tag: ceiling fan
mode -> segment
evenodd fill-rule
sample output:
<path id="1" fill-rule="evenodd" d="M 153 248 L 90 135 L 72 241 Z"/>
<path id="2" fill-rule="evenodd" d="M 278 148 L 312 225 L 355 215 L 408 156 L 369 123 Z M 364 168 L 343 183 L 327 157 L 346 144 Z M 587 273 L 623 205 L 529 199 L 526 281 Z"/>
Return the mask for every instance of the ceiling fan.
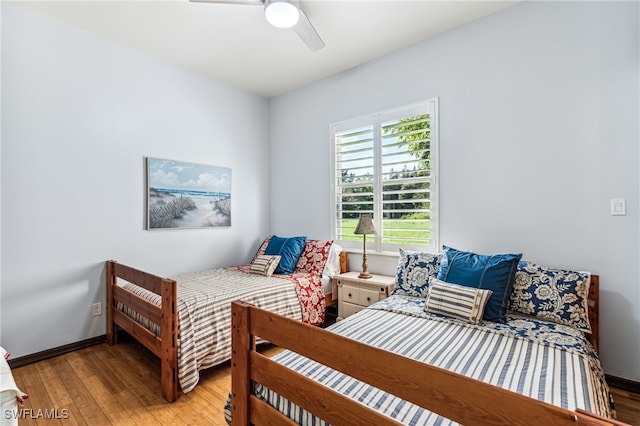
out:
<path id="1" fill-rule="evenodd" d="M 268 22 L 272 25 L 279 28 L 289 28 L 293 29 L 309 48 L 312 52 L 322 49 L 325 45 L 317 32 L 300 6 L 298 0 L 189 0 L 192 2 L 233 4 L 244 5 L 263 6 L 265 10 L 265 16 Z"/>

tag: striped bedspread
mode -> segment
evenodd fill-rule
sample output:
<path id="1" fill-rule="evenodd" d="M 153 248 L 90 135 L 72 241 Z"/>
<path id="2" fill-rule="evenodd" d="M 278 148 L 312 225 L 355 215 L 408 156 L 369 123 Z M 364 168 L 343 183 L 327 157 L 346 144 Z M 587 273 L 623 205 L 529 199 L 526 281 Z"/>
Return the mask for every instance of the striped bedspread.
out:
<path id="1" fill-rule="evenodd" d="M 303 321 L 303 303 L 299 300 L 304 298 L 306 305 L 312 305 L 311 299 L 316 300 L 318 291 L 321 296 L 315 305 L 317 310 L 321 309 L 324 314 L 324 300 L 321 281 L 310 274 L 300 274 L 296 277 L 275 275 L 269 277 L 243 272 L 243 268 L 221 268 L 198 272 L 181 274 L 172 278 L 177 281 L 179 327 L 178 348 L 178 375 L 181 388 L 184 393 L 191 391 L 199 380 L 199 370 L 214 366 L 231 358 L 231 312 L 230 305 L 232 301 L 240 300 L 299 321 Z M 162 297 L 125 281 L 124 288 L 160 306 Z M 126 313 L 157 334 L 160 334 L 159 326 L 136 313 L 126 309 Z M 310 314 L 308 309 L 304 309 L 307 322 L 314 323 L 311 319 L 322 322 L 316 314 Z"/>
<path id="2" fill-rule="evenodd" d="M 401 296 L 393 296 L 329 327 L 334 332 L 383 349 L 434 365 L 571 410 L 581 408 L 603 416 L 611 417 L 609 392 L 600 363 L 592 347 L 579 332 L 569 327 L 556 325 L 521 316 L 509 316 L 507 324 L 487 323 L 474 325 L 458 320 L 439 317 L 425 312 L 423 308 L 424 300 Z M 416 425 L 447 425 L 453 422 L 294 353 L 285 351 L 273 357 L 279 362 L 350 397 L 390 416 L 405 424 Z M 262 386 L 256 385 L 256 394 L 301 425 L 322 425 L 327 424 Z M 225 414 L 230 421 L 229 407 L 225 407 Z"/>

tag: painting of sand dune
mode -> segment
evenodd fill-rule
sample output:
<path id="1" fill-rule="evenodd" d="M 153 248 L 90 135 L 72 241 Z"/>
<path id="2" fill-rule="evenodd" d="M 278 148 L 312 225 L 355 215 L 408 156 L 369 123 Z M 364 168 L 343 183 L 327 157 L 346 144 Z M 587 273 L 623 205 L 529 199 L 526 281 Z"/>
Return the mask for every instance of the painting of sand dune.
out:
<path id="1" fill-rule="evenodd" d="M 147 229 L 168 229 L 201 228 L 231 225 L 231 169 L 223 167 L 176 161 L 153 158 L 147 158 L 147 222 Z"/>

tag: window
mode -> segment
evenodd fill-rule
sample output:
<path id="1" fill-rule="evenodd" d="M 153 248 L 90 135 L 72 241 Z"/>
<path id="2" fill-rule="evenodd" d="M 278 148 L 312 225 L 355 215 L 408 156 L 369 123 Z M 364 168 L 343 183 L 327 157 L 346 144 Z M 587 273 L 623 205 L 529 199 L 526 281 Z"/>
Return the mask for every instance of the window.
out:
<path id="1" fill-rule="evenodd" d="M 362 236 L 353 233 L 361 212 L 372 213 L 377 235 L 367 235 L 367 249 L 376 252 L 397 252 L 397 248 L 438 251 L 437 202 L 437 150 L 438 146 L 437 123 L 437 98 L 423 103 L 331 125 L 332 147 L 333 190 L 332 194 L 334 239 L 345 248 L 360 248 L 363 243 Z"/>

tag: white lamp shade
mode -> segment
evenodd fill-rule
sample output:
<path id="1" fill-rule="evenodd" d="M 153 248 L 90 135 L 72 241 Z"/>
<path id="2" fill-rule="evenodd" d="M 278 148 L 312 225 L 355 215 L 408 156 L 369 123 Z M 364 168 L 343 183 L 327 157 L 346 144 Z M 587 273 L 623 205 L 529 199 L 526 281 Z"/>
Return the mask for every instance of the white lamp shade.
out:
<path id="1" fill-rule="evenodd" d="M 286 1 L 272 1 L 265 7 L 265 15 L 268 22 L 272 25 L 278 28 L 290 28 L 297 24 L 300 15 L 299 10 L 295 5 Z"/>

